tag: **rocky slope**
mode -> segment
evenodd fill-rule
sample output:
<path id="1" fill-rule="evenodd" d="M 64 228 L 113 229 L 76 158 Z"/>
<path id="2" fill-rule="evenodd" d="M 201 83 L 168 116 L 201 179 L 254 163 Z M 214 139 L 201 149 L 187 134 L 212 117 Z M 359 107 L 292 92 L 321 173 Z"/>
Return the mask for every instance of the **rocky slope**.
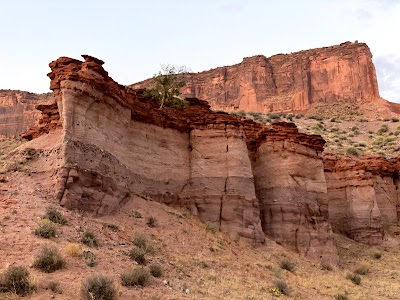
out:
<path id="1" fill-rule="evenodd" d="M 162 110 L 157 109 L 157 104 L 143 96 L 141 91 L 121 86 L 114 82 L 102 67 L 103 61 L 84 55 L 85 62 L 63 57 L 51 63 L 51 85 L 62 125 L 60 144 L 54 145 L 52 175 L 57 182 L 56 196 L 60 203 L 68 208 L 90 211 L 98 215 L 113 213 L 136 195 L 153 199 L 163 203 L 186 207 L 203 221 L 215 223 L 234 240 L 246 240 L 252 243 L 262 243 L 266 234 L 286 246 L 310 257 L 334 262 L 338 260 L 327 213 L 326 185 L 321 155 L 324 143 L 320 136 L 301 134 L 293 124 L 283 122 L 268 126 L 225 113 L 214 113 L 205 101 L 189 99 L 191 105 L 181 110 L 166 107 Z M 26 137 L 38 137 L 31 142 L 46 138 L 46 130 L 35 128 Z M 53 113 L 55 125 L 57 115 Z"/>
<path id="2" fill-rule="evenodd" d="M 6 137 L 17 136 L 34 126 L 40 115 L 40 111 L 36 110 L 35 106 L 46 101 L 50 96 L 50 94 L 36 94 L 22 91 L 12 90 L 0 90 L 0 137 Z"/>
<path id="3" fill-rule="evenodd" d="M 378 84 L 370 50 L 366 44 L 347 42 L 336 46 L 314 49 L 288 54 L 279 54 L 268 58 L 261 55 L 244 58 L 242 62 L 232 66 L 222 67 L 195 74 L 187 74 L 185 78 L 187 82 L 184 92 L 208 101 L 214 109 L 221 109 L 227 111 L 240 110 L 258 112 L 308 111 L 314 103 L 332 103 L 351 100 L 356 102 L 365 101 L 373 101 L 379 98 Z M 134 87 L 146 87 L 151 84 L 151 80 L 132 85 Z"/>

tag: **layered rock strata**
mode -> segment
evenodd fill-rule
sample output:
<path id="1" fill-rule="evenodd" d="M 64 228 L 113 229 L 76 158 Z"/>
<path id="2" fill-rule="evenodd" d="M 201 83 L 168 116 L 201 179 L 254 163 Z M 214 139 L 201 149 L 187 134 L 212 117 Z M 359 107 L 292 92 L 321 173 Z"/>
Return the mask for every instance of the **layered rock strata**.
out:
<path id="1" fill-rule="evenodd" d="M 199 73 L 186 74 L 184 77 L 187 82 L 184 93 L 206 100 L 210 103 L 213 109 L 231 111 L 240 110 L 265 113 L 277 111 L 282 112 L 307 112 L 314 103 L 332 103 L 351 100 L 356 102 L 371 101 L 379 99 L 379 94 L 375 68 L 372 59 L 371 52 L 366 44 L 346 42 L 339 45 L 302 51 L 289 54 L 278 54 L 268 58 L 261 55 L 244 58 L 241 63 L 231 66 L 222 67 Z M 132 85 L 136 88 L 145 88 L 153 84 L 151 79 Z"/>
<path id="2" fill-rule="evenodd" d="M 327 183 L 329 220 L 334 227 L 347 234 L 352 238 L 358 241 L 369 244 L 378 244 L 382 243 L 384 236 L 384 229 L 398 220 L 399 201 L 398 180 L 399 169 L 396 160 L 389 160 L 379 157 L 367 157 L 361 158 L 341 156 L 330 154 L 325 154 L 324 159 L 325 176 Z"/>
<path id="3" fill-rule="evenodd" d="M 17 136 L 26 131 L 30 128 L 35 125 L 40 115 L 40 111 L 35 108 L 36 105 L 43 103 L 50 97 L 50 94 L 36 94 L 22 91 L 12 90 L 0 90 L 0 137 L 10 137 Z"/>
<path id="4" fill-rule="evenodd" d="M 58 198 L 62 205 L 103 214 L 115 211 L 134 194 L 153 199 L 168 204 L 185 206 L 202 220 L 216 223 L 235 240 L 242 239 L 257 243 L 262 242 L 266 233 L 280 243 L 311 257 L 338 261 L 330 227 L 327 221 L 326 186 L 320 154 L 325 143 L 321 137 L 299 133 L 294 124 L 280 123 L 268 126 L 224 113 L 213 113 L 208 102 L 189 98 L 190 105 L 182 110 L 166 107 L 159 111 L 157 104 L 143 96 L 143 91 L 124 87 L 114 82 L 102 67 L 103 61 L 84 55 L 85 62 L 63 57 L 50 64 L 52 71 L 49 75 L 62 126 L 62 144 L 63 166 L 58 170 L 59 186 Z"/>

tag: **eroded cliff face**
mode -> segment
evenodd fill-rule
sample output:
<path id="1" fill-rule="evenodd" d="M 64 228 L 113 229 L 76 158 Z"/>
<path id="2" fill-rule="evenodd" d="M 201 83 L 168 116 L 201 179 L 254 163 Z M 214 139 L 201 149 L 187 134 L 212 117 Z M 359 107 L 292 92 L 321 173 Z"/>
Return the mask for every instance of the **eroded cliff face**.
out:
<path id="1" fill-rule="evenodd" d="M 210 103 L 213 109 L 229 111 L 275 112 L 307 112 L 314 103 L 334 103 L 340 101 L 368 102 L 379 99 L 378 84 L 370 50 L 366 44 L 347 42 L 336 46 L 313 49 L 289 54 L 279 54 L 268 58 L 261 55 L 244 58 L 241 63 L 231 66 L 222 67 L 203 72 L 184 75 L 187 82 L 184 93 L 206 100 Z M 136 88 L 145 88 L 152 84 L 150 80 L 131 85 Z"/>
<path id="2" fill-rule="evenodd" d="M 0 137 L 8 137 L 17 136 L 25 132 L 30 128 L 35 125 L 40 115 L 40 111 L 35 108 L 36 105 L 43 103 L 50 97 L 50 94 L 36 94 L 22 91 L 12 90 L 0 90 Z"/>
<path id="3" fill-rule="evenodd" d="M 334 226 L 354 239 L 361 242 L 369 244 L 381 244 L 383 240 L 384 236 L 385 227 L 398 221 L 399 200 L 398 179 L 398 168 L 396 160 L 389 160 L 379 157 L 366 157 L 362 158 L 339 156 L 331 154 L 324 155 L 325 176 L 327 181 L 328 199 L 328 206 L 329 220 Z"/>
<path id="4" fill-rule="evenodd" d="M 51 131 L 56 128 L 62 132 L 61 145 L 62 166 L 57 170 L 58 186 L 57 198 L 64 206 L 91 211 L 97 214 L 112 213 L 135 195 L 150 198 L 167 204 L 185 206 L 202 220 L 216 223 L 235 240 L 243 239 L 253 243 L 263 242 L 265 234 L 292 249 L 311 257 L 337 262 L 337 257 L 330 226 L 327 222 L 326 185 L 323 175 L 323 167 L 320 155 L 325 141 L 320 137 L 299 133 L 294 124 L 280 123 L 268 126 L 224 113 L 214 113 L 207 102 L 196 99 L 188 99 L 191 105 L 181 110 L 166 107 L 159 111 L 157 104 L 143 96 L 143 92 L 119 85 L 112 80 L 102 66 L 103 62 L 90 56 L 84 56 L 85 62 L 63 57 L 51 63 L 51 85 L 59 114 L 47 114 L 46 130 L 31 130 L 30 138 L 44 139 L 47 128 Z M 298 186 L 291 186 L 295 181 Z"/>

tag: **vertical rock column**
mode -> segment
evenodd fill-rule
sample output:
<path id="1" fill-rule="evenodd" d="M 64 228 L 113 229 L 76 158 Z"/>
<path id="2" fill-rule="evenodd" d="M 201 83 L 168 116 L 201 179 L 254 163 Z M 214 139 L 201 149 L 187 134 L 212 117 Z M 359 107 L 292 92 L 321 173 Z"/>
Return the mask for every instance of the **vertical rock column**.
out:
<path id="1" fill-rule="evenodd" d="M 347 234 L 354 240 L 368 244 L 380 244 L 383 239 L 383 227 L 380 208 L 379 208 L 373 183 L 364 170 L 346 170 L 348 171 L 326 172 L 326 177 L 328 190 L 329 204 L 329 219 L 332 224 L 341 231 Z"/>
<path id="2" fill-rule="evenodd" d="M 337 263 L 338 258 L 330 225 L 327 221 L 327 194 L 326 183 L 323 170 L 323 164 L 316 150 L 309 147 L 284 140 L 278 141 L 268 141 L 262 144 L 257 150 L 253 167 L 256 184 L 257 195 L 260 200 L 262 225 L 264 233 L 275 241 L 301 253 L 311 258 L 320 259 Z"/>
<path id="3" fill-rule="evenodd" d="M 228 232 L 231 237 L 236 240 L 242 238 L 259 242 L 264 240 L 260 222 L 258 201 L 255 194 L 254 182 L 244 134 L 239 127 L 218 124 L 208 128 L 198 129 L 193 129 L 190 134 L 191 149 L 190 160 L 191 173 L 189 182 L 181 194 L 181 198 L 191 210 L 193 214 L 198 215 L 202 221 L 220 224 L 221 231 Z"/>

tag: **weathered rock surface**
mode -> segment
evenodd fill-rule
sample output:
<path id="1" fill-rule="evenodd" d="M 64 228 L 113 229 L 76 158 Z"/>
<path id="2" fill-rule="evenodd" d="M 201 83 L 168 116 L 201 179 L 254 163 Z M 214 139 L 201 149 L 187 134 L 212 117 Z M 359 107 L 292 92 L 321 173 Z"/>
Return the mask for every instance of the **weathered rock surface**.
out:
<path id="1" fill-rule="evenodd" d="M 46 101 L 50 96 L 50 94 L 37 94 L 15 90 L 0 90 L 0 137 L 8 137 L 17 136 L 26 131 L 30 128 L 35 125 L 40 115 L 40 111 L 34 108 L 35 106 Z"/>
<path id="2" fill-rule="evenodd" d="M 399 201 L 398 180 L 399 169 L 396 160 L 389 160 L 379 157 L 369 157 L 359 158 L 355 157 L 339 156 L 331 154 L 325 154 L 324 159 L 325 175 L 327 183 L 329 220 L 334 226 L 354 239 L 369 244 L 378 244 L 382 243 L 384 236 L 384 228 L 398 220 Z"/>
<path id="3" fill-rule="evenodd" d="M 366 43 L 347 42 L 336 46 L 313 49 L 287 54 L 279 54 L 268 58 L 261 55 L 244 58 L 241 63 L 231 66 L 222 67 L 203 72 L 184 75 L 187 82 L 184 92 L 209 102 L 213 109 L 229 111 L 239 110 L 258 112 L 289 112 L 298 111 L 307 112 L 315 103 L 325 103 L 329 104 L 342 101 L 369 102 L 380 99 L 375 69 L 372 60 L 372 55 Z M 152 84 L 150 79 L 131 86 L 137 88 L 145 88 Z"/>
<path id="4" fill-rule="evenodd" d="M 214 113 L 207 102 L 196 99 L 188 99 L 191 105 L 181 110 L 166 107 L 159 111 L 157 104 L 143 96 L 143 92 L 119 85 L 113 81 L 102 67 L 102 61 L 85 55 L 85 62 L 63 57 L 50 64 L 52 71 L 49 75 L 62 126 L 62 150 L 63 164 L 57 172 L 59 185 L 57 197 L 63 205 L 102 214 L 115 211 L 135 194 L 169 204 L 187 207 L 203 221 L 216 223 L 235 240 L 242 239 L 257 243 L 264 241 L 264 234 L 276 239 L 280 243 L 308 256 L 333 261 L 338 261 L 327 214 L 326 189 L 321 156 L 324 142 L 321 137 L 299 133 L 294 124 L 280 123 L 268 126 L 224 113 Z M 31 130 L 38 136 L 46 131 Z M 296 181 L 298 186 L 291 186 Z"/>

